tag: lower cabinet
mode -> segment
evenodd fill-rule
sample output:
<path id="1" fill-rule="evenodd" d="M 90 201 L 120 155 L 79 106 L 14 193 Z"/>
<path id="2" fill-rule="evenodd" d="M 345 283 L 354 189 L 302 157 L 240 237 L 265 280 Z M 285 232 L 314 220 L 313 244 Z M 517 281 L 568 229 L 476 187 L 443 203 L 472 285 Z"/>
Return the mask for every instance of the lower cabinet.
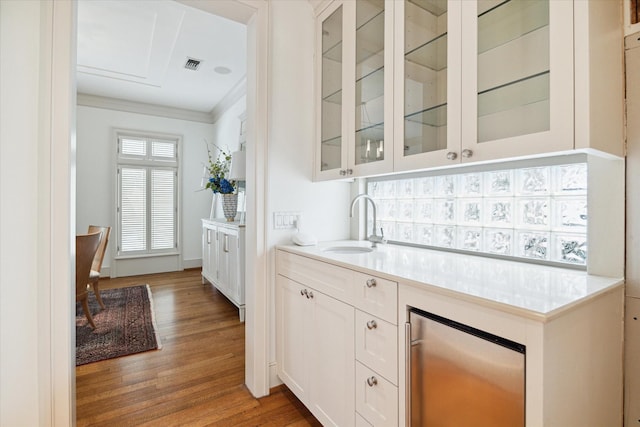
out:
<path id="1" fill-rule="evenodd" d="M 244 246 L 244 226 L 224 221 L 208 220 L 202 219 L 202 276 L 203 282 L 207 281 L 212 284 L 239 309 L 240 321 L 244 321 L 245 313 Z"/>
<path id="2" fill-rule="evenodd" d="M 397 350 L 398 340 L 397 317 L 397 283 L 301 256 L 277 250 L 276 304 L 276 354 L 278 375 L 324 426 L 395 426 L 398 419 L 398 371 Z"/>
<path id="3" fill-rule="evenodd" d="M 348 381 L 355 376 L 354 354 L 354 308 L 311 288 L 293 281 L 278 274 L 276 291 L 277 305 L 277 335 L 278 375 L 324 426 L 349 426 L 354 424 L 355 407 L 353 381 Z"/>

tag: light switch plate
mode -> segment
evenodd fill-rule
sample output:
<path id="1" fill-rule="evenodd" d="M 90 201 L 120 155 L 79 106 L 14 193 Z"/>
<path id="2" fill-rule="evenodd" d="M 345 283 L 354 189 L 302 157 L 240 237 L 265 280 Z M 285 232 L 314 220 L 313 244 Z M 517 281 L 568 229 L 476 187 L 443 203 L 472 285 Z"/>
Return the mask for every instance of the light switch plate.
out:
<path id="1" fill-rule="evenodd" d="M 295 229 L 297 224 L 300 222 L 302 216 L 301 212 L 274 212 L 273 225 L 273 229 Z"/>

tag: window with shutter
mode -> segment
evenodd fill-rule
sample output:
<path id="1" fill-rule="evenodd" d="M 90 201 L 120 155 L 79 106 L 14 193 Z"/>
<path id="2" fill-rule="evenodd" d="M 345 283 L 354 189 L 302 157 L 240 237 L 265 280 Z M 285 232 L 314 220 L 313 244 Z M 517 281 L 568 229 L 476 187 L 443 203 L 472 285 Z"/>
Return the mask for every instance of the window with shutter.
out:
<path id="1" fill-rule="evenodd" d="M 117 166 L 118 184 L 118 239 L 117 250 L 119 256 L 169 253 L 177 251 L 178 197 L 177 177 L 178 173 L 178 139 L 162 139 L 119 134 L 118 139 L 118 162 Z"/>

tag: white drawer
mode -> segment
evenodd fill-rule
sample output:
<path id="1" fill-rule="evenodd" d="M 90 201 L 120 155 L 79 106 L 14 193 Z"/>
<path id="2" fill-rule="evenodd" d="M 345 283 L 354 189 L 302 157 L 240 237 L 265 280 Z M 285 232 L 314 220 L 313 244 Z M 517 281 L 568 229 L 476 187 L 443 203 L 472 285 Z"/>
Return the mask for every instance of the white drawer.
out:
<path id="1" fill-rule="evenodd" d="M 355 287 L 355 304 L 357 308 L 379 317 L 393 324 L 397 324 L 397 282 L 354 271 L 353 276 Z"/>
<path id="2" fill-rule="evenodd" d="M 365 365 L 384 377 L 396 386 L 398 382 L 398 365 L 397 361 L 398 353 L 398 330 L 397 326 L 362 311 L 356 310 L 355 347 L 356 359 Z"/>
<path id="3" fill-rule="evenodd" d="M 373 427 L 372 424 L 371 424 L 364 419 L 360 414 L 356 413 L 356 420 L 355 427 Z"/>
<path id="4" fill-rule="evenodd" d="M 398 422 L 398 388 L 384 378 L 360 363 L 356 361 L 356 411 L 370 423 L 375 426 L 397 426 Z"/>
<path id="5" fill-rule="evenodd" d="M 276 263 L 277 273 L 287 277 L 297 282 L 313 288 L 330 296 L 351 305 L 354 305 L 355 288 L 353 285 L 353 277 L 354 271 L 320 261 L 290 253 L 279 249 L 276 254 Z"/>

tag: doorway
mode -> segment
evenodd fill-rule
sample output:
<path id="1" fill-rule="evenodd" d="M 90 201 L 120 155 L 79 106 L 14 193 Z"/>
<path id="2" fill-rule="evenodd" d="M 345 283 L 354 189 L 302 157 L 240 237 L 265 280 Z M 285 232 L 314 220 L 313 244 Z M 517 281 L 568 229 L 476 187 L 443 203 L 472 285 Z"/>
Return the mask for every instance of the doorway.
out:
<path id="1" fill-rule="evenodd" d="M 54 220 L 48 235 L 52 263 L 57 266 L 48 273 L 49 282 L 58 284 L 58 291 L 66 287 L 67 292 L 51 293 L 48 304 L 56 309 L 50 311 L 49 354 L 51 362 L 42 399 L 51 403 L 51 411 L 47 411 L 50 425 L 73 425 L 75 419 L 74 386 L 75 378 L 72 364 L 74 335 L 71 300 L 64 295 L 72 295 L 71 260 L 74 255 L 70 243 L 75 231 L 75 199 L 73 195 L 75 160 L 71 154 L 75 148 L 75 82 L 76 2 L 53 2 L 45 7 L 52 33 L 51 50 L 47 59 L 51 66 L 46 85 L 51 97 L 50 107 L 42 114 L 56 119 L 50 132 L 53 156 L 49 159 L 52 177 L 59 175 L 72 182 L 70 186 L 60 185 L 51 196 L 50 215 Z M 267 395 L 269 391 L 267 357 L 268 318 L 266 286 L 255 286 L 267 282 L 264 231 L 266 221 L 264 193 L 268 122 L 267 118 L 268 20 L 268 2 L 264 1 L 184 1 L 183 3 L 232 19 L 243 19 L 248 28 L 247 114 L 247 138 L 257 142 L 247 146 L 247 211 L 252 212 L 247 221 L 246 285 L 247 309 L 245 341 L 247 345 L 245 383 L 255 397 Z M 54 62 L 52 52 L 56 53 Z"/>

